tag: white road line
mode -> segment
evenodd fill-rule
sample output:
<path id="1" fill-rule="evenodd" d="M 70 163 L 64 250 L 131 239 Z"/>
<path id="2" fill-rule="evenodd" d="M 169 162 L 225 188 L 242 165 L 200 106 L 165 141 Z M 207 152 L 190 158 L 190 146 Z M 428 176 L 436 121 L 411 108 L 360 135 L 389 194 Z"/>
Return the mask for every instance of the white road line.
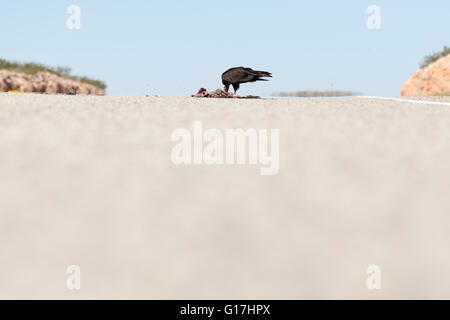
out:
<path id="1" fill-rule="evenodd" d="M 419 104 L 424 104 L 443 105 L 450 106 L 450 102 L 438 102 L 432 101 L 414 100 L 408 99 L 392 98 L 386 97 L 368 96 L 359 96 L 358 98 L 378 99 L 383 100 L 390 100 L 395 101 L 412 103 Z"/>

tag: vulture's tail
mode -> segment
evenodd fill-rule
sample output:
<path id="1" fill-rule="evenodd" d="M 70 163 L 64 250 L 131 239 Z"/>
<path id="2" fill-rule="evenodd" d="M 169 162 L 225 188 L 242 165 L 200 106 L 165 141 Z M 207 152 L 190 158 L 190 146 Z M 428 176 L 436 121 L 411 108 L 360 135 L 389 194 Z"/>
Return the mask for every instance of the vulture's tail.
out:
<path id="1" fill-rule="evenodd" d="M 272 77 L 272 74 L 270 72 L 262 71 L 255 71 L 253 72 L 256 76 L 261 77 Z"/>

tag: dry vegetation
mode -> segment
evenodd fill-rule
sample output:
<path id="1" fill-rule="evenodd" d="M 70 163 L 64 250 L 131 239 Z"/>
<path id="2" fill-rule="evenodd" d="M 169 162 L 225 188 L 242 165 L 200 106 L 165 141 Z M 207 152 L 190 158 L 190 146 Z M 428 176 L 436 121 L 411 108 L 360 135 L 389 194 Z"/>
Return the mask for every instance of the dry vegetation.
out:
<path id="1" fill-rule="evenodd" d="M 440 59 L 441 58 L 446 56 L 450 54 L 450 47 L 444 46 L 443 50 L 440 52 L 435 53 L 425 57 L 423 62 L 421 66 L 421 68 L 424 68 L 430 64 Z"/>

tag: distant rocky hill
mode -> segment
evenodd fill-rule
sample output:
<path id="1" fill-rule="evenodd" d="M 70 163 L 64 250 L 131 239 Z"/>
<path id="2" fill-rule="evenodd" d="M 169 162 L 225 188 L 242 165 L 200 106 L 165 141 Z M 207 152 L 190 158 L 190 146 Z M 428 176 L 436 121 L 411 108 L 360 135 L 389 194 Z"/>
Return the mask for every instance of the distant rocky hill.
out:
<path id="1" fill-rule="evenodd" d="M 42 93 L 77 94 L 96 95 L 105 95 L 106 84 L 99 80 L 92 79 L 85 77 L 78 77 L 70 74 L 70 68 L 59 67 L 54 68 L 38 63 L 29 63 L 11 62 L 0 58 L 0 92 L 19 91 L 17 92 Z"/>
<path id="2" fill-rule="evenodd" d="M 354 96 L 358 95 L 357 93 L 350 91 L 298 91 L 296 92 L 283 92 L 275 94 L 274 93 L 275 96 L 284 97 L 339 97 Z"/>
<path id="3" fill-rule="evenodd" d="M 401 96 L 427 96 L 446 95 L 450 95 L 450 55 L 447 55 L 433 62 L 418 70 L 403 86 L 401 92 Z"/>

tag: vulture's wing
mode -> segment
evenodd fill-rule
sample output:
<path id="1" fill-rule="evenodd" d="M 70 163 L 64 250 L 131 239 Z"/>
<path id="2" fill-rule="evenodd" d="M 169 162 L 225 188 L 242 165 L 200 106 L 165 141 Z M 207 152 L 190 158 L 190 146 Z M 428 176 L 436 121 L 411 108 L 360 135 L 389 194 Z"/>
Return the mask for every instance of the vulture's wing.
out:
<path id="1" fill-rule="evenodd" d="M 233 68 L 226 71 L 222 76 L 222 80 L 229 83 L 233 83 L 246 82 L 242 80 L 245 80 L 249 75 L 249 73 L 243 67 L 239 67 L 237 68 Z"/>
<path id="2" fill-rule="evenodd" d="M 263 71 L 256 71 L 250 68 L 238 67 L 237 68 L 233 68 L 226 71 L 222 76 L 222 80 L 229 83 L 239 83 L 252 82 L 260 80 L 266 80 L 259 77 L 272 77 L 271 73 Z"/>

